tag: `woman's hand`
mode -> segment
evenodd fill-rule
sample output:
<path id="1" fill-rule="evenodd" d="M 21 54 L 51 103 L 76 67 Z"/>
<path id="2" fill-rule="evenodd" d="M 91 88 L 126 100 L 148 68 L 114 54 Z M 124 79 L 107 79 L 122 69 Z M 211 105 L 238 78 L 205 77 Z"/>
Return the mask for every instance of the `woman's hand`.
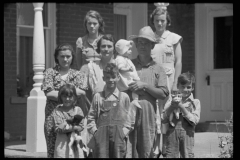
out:
<path id="1" fill-rule="evenodd" d="M 67 122 L 65 121 L 59 125 L 58 128 L 62 130 L 67 126 Z"/>
<path id="2" fill-rule="evenodd" d="M 87 95 L 85 94 L 87 93 L 83 90 L 78 88 L 76 88 L 76 92 L 78 97 L 83 96 Z"/>
<path id="3" fill-rule="evenodd" d="M 102 96 L 101 98 L 100 94 L 95 94 L 93 101 L 95 104 L 93 105 L 100 106 L 102 105 Z"/>
<path id="4" fill-rule="evenodd" d="M 129 84 L 129 88 L 132 92 L 143 89 L 147 84 L 141 81 L 137 81 L 133 82 Z"/>

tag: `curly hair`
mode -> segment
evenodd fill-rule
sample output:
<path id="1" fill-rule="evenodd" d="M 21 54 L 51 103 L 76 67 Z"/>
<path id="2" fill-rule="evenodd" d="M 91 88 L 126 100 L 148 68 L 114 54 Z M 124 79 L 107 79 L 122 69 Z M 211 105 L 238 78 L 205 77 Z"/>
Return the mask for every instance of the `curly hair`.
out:
<path id="1" fill-rule="evenodd" d="M 87 34 L 89 33 L 87 29 L 87 21 L 89 17 L 97 19 L 99 24 L 99 30 L 98 28 L 99 33 L 103 34 L 104 32 L 105 23 L 102 17 L 99 12 L 93 10 L 89 10 L 85 16 L 84 21 L 84 27 Z"/>
<path id="2" fill-rule="evenodd" d="M 106 66 L 103 71 L 103 73 L 113 75 L 118 75 L 119 73 L 119 72 L 118 68 L 116 64 L 112 62 L 108 62 Z"/>
<path id="3" fill-rule="evenodd" d="M 96 48 L 97 53 L 100 53 L 100 47 L 103 39 L 113 42 L 114 52 L 115 54 L 115 41 L 114 37 L 110 34 L 105 34 L 105 36 L 104 34 L 98 42 L 97 45 L 97 50 Z"/>

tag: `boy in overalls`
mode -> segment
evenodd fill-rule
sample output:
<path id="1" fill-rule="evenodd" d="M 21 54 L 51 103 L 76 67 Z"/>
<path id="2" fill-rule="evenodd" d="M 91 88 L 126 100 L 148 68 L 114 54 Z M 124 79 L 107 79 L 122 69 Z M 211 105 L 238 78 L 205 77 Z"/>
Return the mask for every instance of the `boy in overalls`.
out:
<path id="1" fill-rule="evenodd" d="M 93 150 L 93 157 L 98 158 L 122 158 L 126 157 L 127 148 L 127 138 L 130 131 L 133 130 L 134 122 L 134 116 L 130 116 L 136 113 L 131 108 L 135 107 L 130 106 L 130 100 L 127 94 L 123 92 L 120 92 L 117 88 L 117 83 L 120 78 L 118 69 L 115 63 L 108 63 L 103 72 L 103 79 L 106 83 L 103 91 L 95 94 L 95 96 L 100 96 L 96 94 L 100 94 L 103 103 L 101 105 L 94 100 L 94 98 L 90 109 L 88 117 L 87 128 L 89 132 L 91 138 L 87 146 Z"/>

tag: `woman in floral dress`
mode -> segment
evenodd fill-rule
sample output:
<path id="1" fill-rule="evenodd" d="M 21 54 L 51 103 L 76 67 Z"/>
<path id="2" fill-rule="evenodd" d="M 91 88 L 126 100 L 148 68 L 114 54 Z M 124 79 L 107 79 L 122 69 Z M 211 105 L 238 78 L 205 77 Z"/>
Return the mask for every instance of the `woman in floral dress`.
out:
<path id="1" fill-rule="evenodd" d="M 70 69 L 75 57 L 73 47 L 69 44 L 64 43 L 58 46 L 55 50 L 54 56 L 56 64 L 56 66 L 55 67 L 46 69 L 44 73 L 44 78 L 42 86 L 42 90 L 44 91 L 47 98 L 47 100 L 45 110 L 45 116 L 44 131 L 46 140 L 47 148 L 47 152 L 48 158 L 53 158 L 54 156 L 54 150 L 56 138 L 56 131 L 55 133 L 54 128 L 53 117 L 49 115 L 51 115 L 53 111 L 59 103 L 58 102 L 58 94 L 59 88 L 65 84 L 71 84 L 75 86 L 76 88 L 77 94 L 79 98 L 85 96 L 85 90 L 87 90 L 87 82 L 85 74 L 81 72 L 74 69 Z M 78 101 L 80 107 L 84 110 L 85 106 L 81 104 L 84 104 L 79 102 Z"/>

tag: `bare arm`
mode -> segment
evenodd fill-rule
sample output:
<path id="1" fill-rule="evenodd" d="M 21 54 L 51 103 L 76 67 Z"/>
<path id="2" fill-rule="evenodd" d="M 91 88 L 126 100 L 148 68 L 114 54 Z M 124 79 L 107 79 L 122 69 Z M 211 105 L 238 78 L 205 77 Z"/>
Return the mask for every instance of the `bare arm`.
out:
<path id="1" fill-rule="evenodd" d="M 174 81 L 173 83 L 172 90 L 175 91 L 177 90 L 177 84 L 178 78 L 181 73 L 182 69 L 182 54 L 181 45 L 179 41 L 175 46 L 174 49 L 175 47 L 175 65 L 174 63 L 175 69 Z"/>
<path id="2" fill-rule="evenodd" d="M 144 82 L 138 81 L 134 81 L 136 82 L 133 82 L 130 84 L 129 85 L 130 90 L 132 91 L 136 91 L 142 89 L 143 89 L 157 99 L 165 99 L 167 95 L 165 93 L 162 88 L 158 88 L 154 86 L 148 84 Z"/>
<path id="3" fill-rule="evenodd" d="M 125 72 L 132 71 L 134 70 L 130 67 L 123 67 L 119 68 L 120 73 L 121 72 Z"/>
<path id="4" fill-rule="evenodd" d="M 53 90 L 51 91 L 47 93 L 46 92 L 46 97 L 51 100 L 56 101 L 58 101 L 58 91 Z"/>

